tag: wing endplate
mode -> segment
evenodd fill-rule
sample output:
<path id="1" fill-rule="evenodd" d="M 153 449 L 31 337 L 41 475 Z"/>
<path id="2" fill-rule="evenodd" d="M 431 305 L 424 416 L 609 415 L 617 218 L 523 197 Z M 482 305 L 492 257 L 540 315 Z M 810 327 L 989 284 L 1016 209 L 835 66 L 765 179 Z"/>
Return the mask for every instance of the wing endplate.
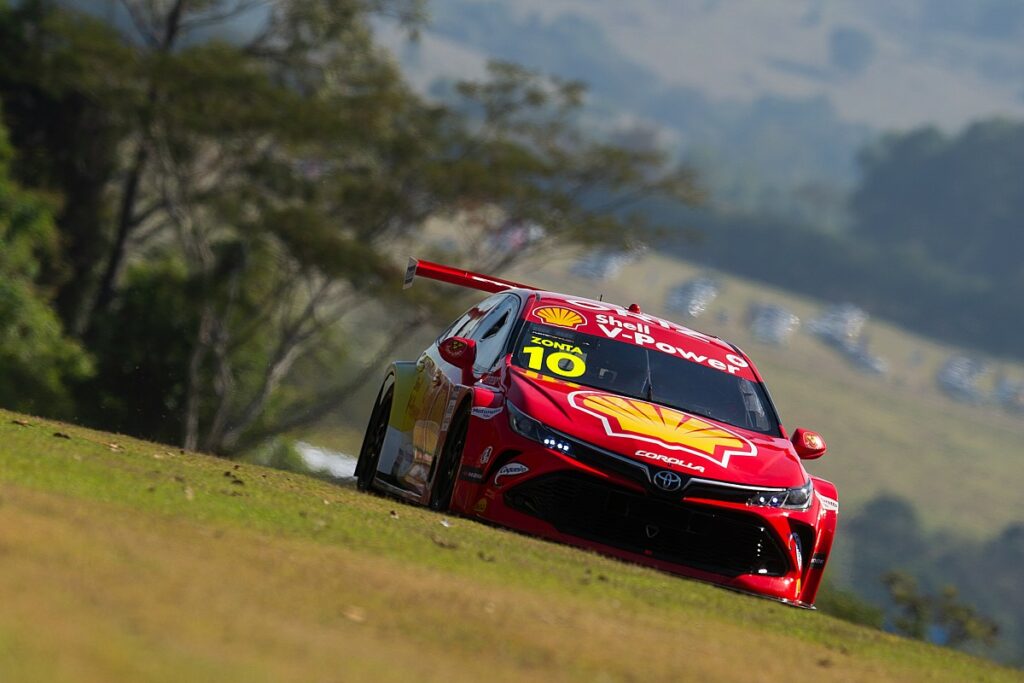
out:
<path id="1" fill-rule="evenodd" d="M 532 289 L 537 289 L 531 286 L 437 263 L 410 258 L 405 275 L 403 289 L 410 287 L 417 275 L 428 278 L 464 287 L 495 293 L 515 288 Z"/>

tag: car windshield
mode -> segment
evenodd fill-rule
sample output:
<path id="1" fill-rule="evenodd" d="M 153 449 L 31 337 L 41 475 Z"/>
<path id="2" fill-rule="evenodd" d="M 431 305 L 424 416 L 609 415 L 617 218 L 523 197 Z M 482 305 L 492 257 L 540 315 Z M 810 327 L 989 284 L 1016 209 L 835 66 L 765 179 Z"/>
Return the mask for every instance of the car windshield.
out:
<path id="1" fill-rule="evenodd" d="M 758 383 L 652 349 L 549 325 L 529 323 L 524 326 L 512 354 L 513 365 L 590 387 L 651 402 L 754 431 L 775 436 L 780 435 L 779 426 L 763 387 Z"/>

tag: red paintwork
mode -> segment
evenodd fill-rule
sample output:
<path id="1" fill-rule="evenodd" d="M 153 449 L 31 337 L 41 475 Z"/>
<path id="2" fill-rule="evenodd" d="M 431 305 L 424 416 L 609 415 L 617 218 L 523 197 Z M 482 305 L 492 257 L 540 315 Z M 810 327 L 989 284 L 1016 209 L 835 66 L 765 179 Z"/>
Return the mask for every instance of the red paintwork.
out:
<path id="1" fill-rule="evenodd" d="M 461 286 L 468 287 L 491 293 L 517 288 L 528 288 L 528 286 L 502 279 L 444 265 L 422 260 L 411 259 L 409 266 L 411 273 L 407 275 L 407 286 L 412 282 L 411 278 L 413 274 Z"/>
<path id="2" fill-rule="evenodd" d="M 752 444 L 751 455 L 732 455 L 727 458 L 710 453 L 682 452 L 642 439 L 646 437 L 610 436 L 599 417 L 574 407 L 568 398 L 578 392 L 600 395 L 604 393 L 510 366 L 505 372 L 510 376 L 508 398 L 519 408 L 552 428 L 591 444 L 598 445 L 629 457 L 638 450 L 657 451 L 691 464 L 689 468 L 670 463 L 658 466 L 689 476 L 769 487 L 796 487 L 806 483 L 807 476 L 789 441 L 743 430 L 737 427 L 713 423 L 718 428 Z M 631 403 L 641 404 L 645 402 L 629 399 Z M 709 419 L 700 419 L 706 423 L 712 423 Z M 634 458 L 640 462 L 646 462 L 641 458 Z"/>
<path id="3" fill-rule="evenodd" d="M 796 430 L 792 436 L 792 440 L 795 449 L 799 457 L 804 460 L 817 459 L 824 455 L 827 449 L 824 441 L 819 433 L 801 428 Z"/>
<path id="4" fill-rule="evenodd" d="M 438 345 L 438 350 L 442 359 L 448 363 L 454 365 L 462 371 L 461 383 L 469 385 L 474 381 L 472 371 L 476 356 L 476 344 L 475 340 L 458 337 L 452 337 L 445 340 Z"/>
<path id="5" fill-rule="evenodd" d="M 504 493 L 535 478 L 559 472 L 574 472 L 646 496 L 654 490 L 613 470 L 588 464 L 515 433 L 509 425 L 507 402 L 551 429 L 650 468 L 651 473 L 664 469 L 689 477 L 744 486 L 787 488 L 802 486 L 809 478 L 794 443 L 783 435 L 773 437 L 628 398 L 616 396 L 512 366 L 507 353 L 492 371 L 466 379 L 463 369 L 443 360 L 436 343 L 423 356 L 435 360 L 444 381 L 468 388 L 472 414 L 452 504 L 452 511 L 559 542 L 567 543 L 678 574 L 804 606 L 812 606 L 832 543 L 838 511 L 837 493 L 832 483 L 813 477 L 815 492 L 806 511 L 750 506 L 743 502 L 686 497 L 684 488 L 676 500 L 701 506 L 708 511 L 733 511 L 756 516 L 788 557 L 788 568 L 782 577 L 751 574 L 728 576 L 656 559 L 642 552 L 626 550 L 560 532 L 548 522 L 508 506 Z M 719 371 L 762 382 L 756 368 L 743 352 L 722 340 L 646 314 L 607 303 L 528 288 L 502 280 L 420 261 L 415 265 L 416 274 L 487 291 L 512 290 L 524 302 L 519 317 L 609 337 L 683 357 Z M 798 557 L 792 542 L 793 522 L 804 523 L 813 533 L 812 549 Z M 652 423 L 631 422 L 608 407 L 657 416 Z M 804 438 L 817 433 L 797 430 L 805 458 L 821 456 L 825 448 L 815 449 Z M 512 473 L 498 475 L 503 465 L 515 463 Z M 685 439 L 688 427 L 702 438 Z M 406 415 L 409 421 L 425 419 L 422 415 Z"/>

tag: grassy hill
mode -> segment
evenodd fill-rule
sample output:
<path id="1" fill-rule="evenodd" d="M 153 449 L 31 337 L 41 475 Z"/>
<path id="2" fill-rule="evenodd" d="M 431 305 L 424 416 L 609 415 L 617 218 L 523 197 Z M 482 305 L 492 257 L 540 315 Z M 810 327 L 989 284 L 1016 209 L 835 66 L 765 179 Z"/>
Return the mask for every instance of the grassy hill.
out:
<path id="1" fill-rule="evenodd" d="M 411 507 L 321 481 L 0 411 L 0 678 L 5 681 L 197 681 L 520 680 L 541 675 L 545 680 L 742 680 L 755 670 L 759 679 L 783 678 L 795 671 L 846 681 L 1020 680 L 1020 673 L 954 652 L 861 628 L 817 613 L 797 610 Z"/>

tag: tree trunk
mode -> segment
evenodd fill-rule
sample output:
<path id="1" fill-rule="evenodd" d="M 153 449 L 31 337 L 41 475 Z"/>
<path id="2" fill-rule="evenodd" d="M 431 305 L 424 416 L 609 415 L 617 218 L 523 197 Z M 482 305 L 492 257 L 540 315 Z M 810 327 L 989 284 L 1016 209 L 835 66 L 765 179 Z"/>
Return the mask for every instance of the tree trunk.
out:
<path id="1" fill-rule="evenodd" d="M 203 308 L 195 345 L 189 361 L 186 391 L 186 407 L 182 445 L 184 449 L 192 451 L 196 450 L 198 446 L 200 429 L 199 419 L 200 407 L 200 400 L 202 393 L 202 365 L 210 346 L 210 338 L 213 322 L 212 308 L 209 304 Z"/>
<path id="2" fill-rule="evenodd" d="M 117 276 L 125 256 L 126 246 L 131 230 L 134 225 L 134 210 L 138 195 L 140 183 L 148 161 L 148 149 L 145 140 L 141 140 L 125 182 L 118 218 L 117 230 L 98 289 L 88 316 L 81 321 L 79 333 L 88 333 L 92 328 L 96 315 L 105 310 L 111 302 Z"/>
<path id="3" fill-rule="evenodd" d="M 240 452 L 252 447 L 269 437 L 313 424 L 343 405 L 351 394 L 373 379 L 380 373 L 382 365 L 392 357 L 398 347 L 407 341 L 410 335 L 425 324 L 430 317 L 419 312 L 389 339 L 370 360 L 366 362 L 358 373 L 340 386 L 324 392 L 301 407 L 296 409 L 276 423 L 258 431 L 240 434 L 228 450 L 232 453 Z"/>

